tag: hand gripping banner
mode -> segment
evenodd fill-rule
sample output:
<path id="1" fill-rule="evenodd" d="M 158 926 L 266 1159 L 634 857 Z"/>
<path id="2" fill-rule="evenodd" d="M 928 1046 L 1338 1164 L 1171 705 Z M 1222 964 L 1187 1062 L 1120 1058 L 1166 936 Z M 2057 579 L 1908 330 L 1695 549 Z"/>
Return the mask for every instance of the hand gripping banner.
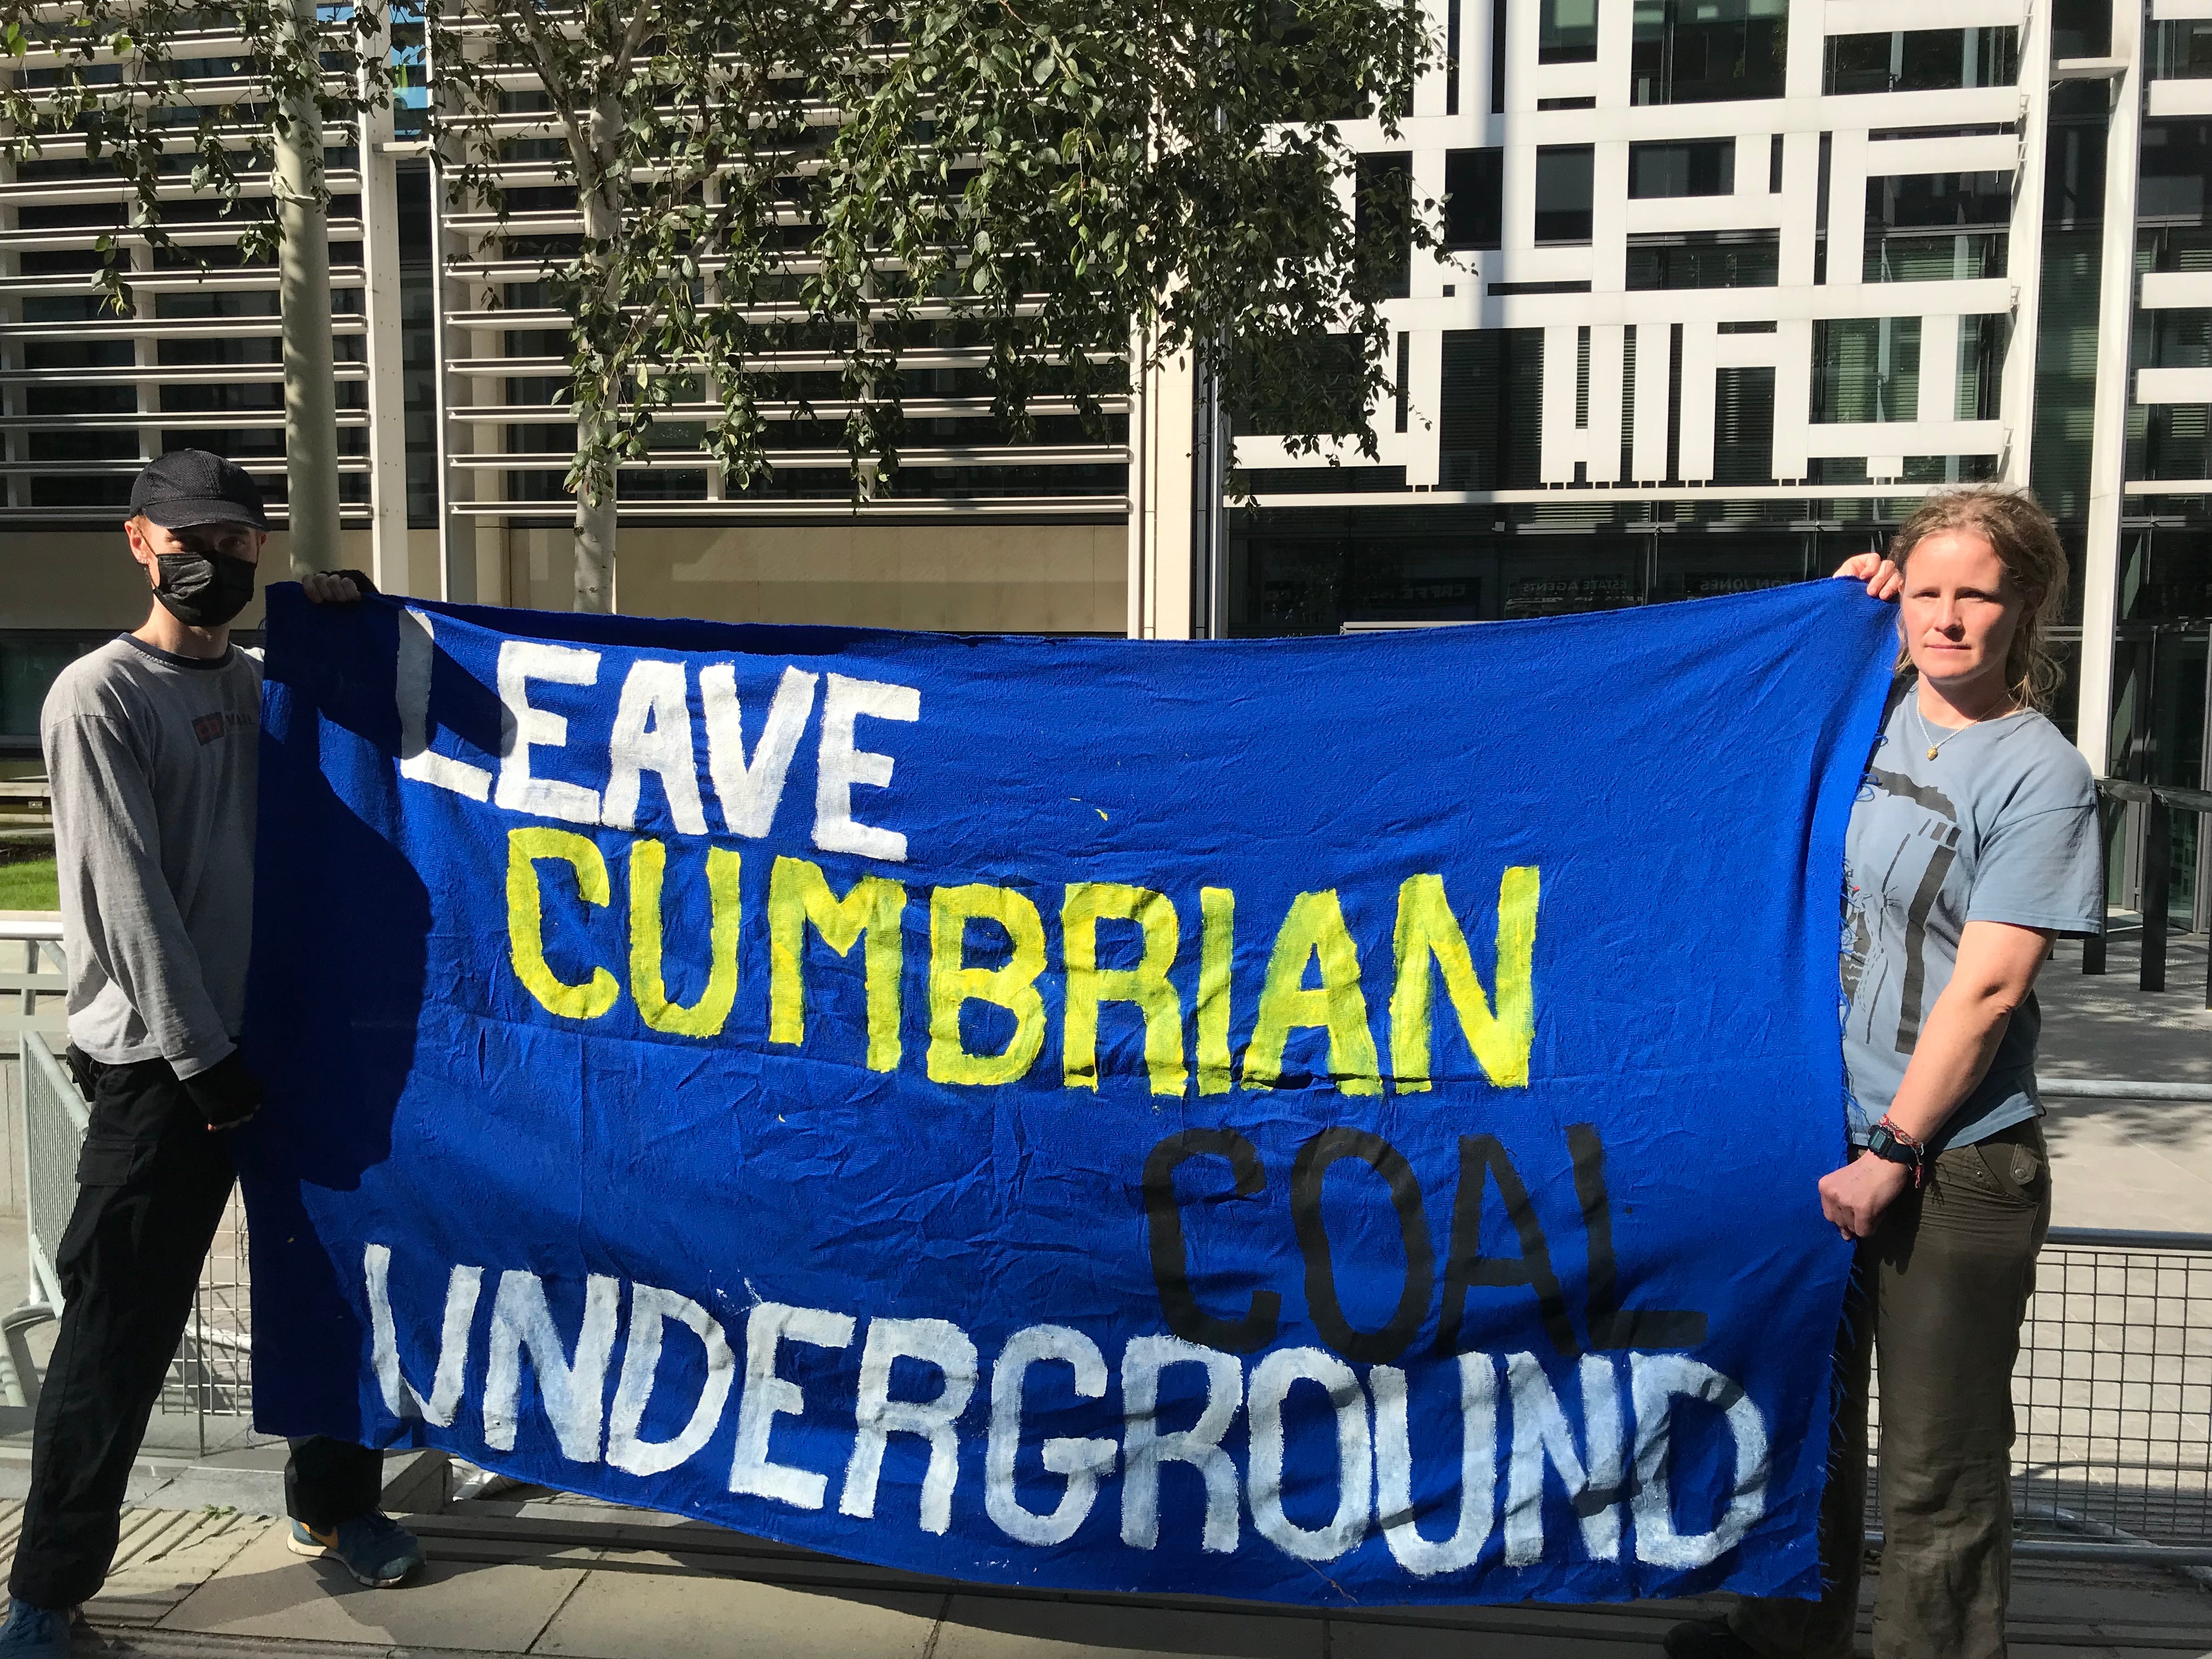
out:
<path id="1" fill-rule="evenodd" d="M 866 1561 L 1000 1583 L 1368 1604 L 1814 1592 L 1833 1341 L 1850 1251 L 1820 1218 L 1814 1184 L 1844 1147 L 1837 966 L 1843 836 L 1894 652 L 1893 612 L 1838 581 L 1647 611 L 1339 639 L 1178 644 L 764 628 L 270 595 L 250 1054 L 270 1102 L 238 1144 L 252 1217 L 256 1419 L 266 1431 L 444 1448 L 494 1470 Z"/>

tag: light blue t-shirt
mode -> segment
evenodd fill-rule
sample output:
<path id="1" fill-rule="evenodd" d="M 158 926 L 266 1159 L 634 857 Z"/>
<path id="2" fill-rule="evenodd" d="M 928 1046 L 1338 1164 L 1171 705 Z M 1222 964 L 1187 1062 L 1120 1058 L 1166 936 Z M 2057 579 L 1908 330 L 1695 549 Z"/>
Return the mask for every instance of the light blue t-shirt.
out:
<path id="1" fill-rule="evenodd" d="M 2085 759 L 2043 715 L 2028 711 L 1957 731 L 1923 721 L 1908 683 L 1884 723 L 1848 826 L 1841 973 L 1844 1009 L 1844 1050 L 1851 1096 L 1850 1139 L 1860 1146 L 1892 1103 L 1928 1012 L 1952 977 L 1960 933 L 1967 921 L 1990 921 L 2081 936 L 2100 929 L 2104 880 L 2094 781 Z M 2013 1015 L 1984 1079 L 1930 1141 L 1931 1150 L 1972 1142 L 2041 1113 L 2033 1069 L 2041 1014 L 2032 993 Z"/>

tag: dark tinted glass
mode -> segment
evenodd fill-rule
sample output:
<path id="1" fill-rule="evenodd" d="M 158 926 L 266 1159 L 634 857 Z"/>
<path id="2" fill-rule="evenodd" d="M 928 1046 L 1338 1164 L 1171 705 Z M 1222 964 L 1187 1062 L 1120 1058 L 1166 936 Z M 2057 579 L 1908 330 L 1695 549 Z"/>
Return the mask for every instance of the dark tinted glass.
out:
<path id="1" fill-rule="evenodd" d="M 1638 198 L 1715 196 L 1732 194 L 1735 187 L 1735 139 L 1632 144 L 1630 153 L 1630 196 Z"/>
<path id="2" fill-rule="evenodd" d="M 1591 239 L 1594 178 L 1594 149 L 1590 145 L 1539 148 L 1536 157 L 1534 234 L 1537 243 L 1588 243 Z"/>
<path id="3" fill-rule="evenodd" d="M 1452 250 L 1492 250 L 1502 246 L 1502 149 L 1452 150 L 1446 155 L 1444 246 Z"/>

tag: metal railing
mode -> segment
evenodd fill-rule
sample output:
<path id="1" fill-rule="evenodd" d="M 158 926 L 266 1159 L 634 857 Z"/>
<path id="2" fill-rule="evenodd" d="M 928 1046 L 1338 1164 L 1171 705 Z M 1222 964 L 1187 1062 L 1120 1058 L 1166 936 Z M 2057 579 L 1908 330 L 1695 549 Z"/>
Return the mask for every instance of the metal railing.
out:
<path id="1" fill-rule="evenodd" d="M 2137 908 L 2142 917 L 2140 989 L 2158 993 L 2166 989 L 2169 913 L 2172 881 L 2172 814 L 2177 811 L 2197 814 L 2199 841 L 2212 830 L 2212 792 L 2168 786 L 2154 786 L 2102 778 L 2097 783 L 2100 807 L 2109 832 L 2112 808 L 2140 807 L 2136 854 Z M 2106 971 L 2106 939 L 2102 933 L 2083 941 L 2082 973 L 2100 975 Z M 2212 951 L 2208 951 L 2204 1006 L 2212 1009 Z"/>
<path id="2" fill-rule="evenodd" d="M 2212 1236 L 2055 1228 L 2040 1258 L 2014 1387 L 2021 1434 L 2015 1448 L 2021 1518 L 2120 1546 L 2148 1545 L 2196 1551 L 2201 1564 L 2212 1562 Z"/>
<path id="3" fill-rule="evenodd" d="M 2053 1228 L 2041 1257 L 2013 1387 L 2020 1430 L 2014 1474 L 2017 1516 L 2032 1534 L 2018 1545 L 2024 1555 L 2169 1565 L 2205 1577 L 2212 1563 L 2212 1234 Z M 8 1431 L 11 1411 L 35 1403 L 37 1381 L 21 1334 L 61 1306 L 52 1259 L 75 1201 L 75 1163 L 87 1111 L 72 1080 L 38 1031 L 22 1032 L 27 1109 L 25 1171 L 34 1302 L 0 1320 L 0 1432 Z M 201 1443 L 230 1437 L 250 1414 L 251 1316 L 245 1214 L 235 1194 L 203 1273 L 194 1319 L 164 1388 L 161 1410 L 196 1419 Z M 2212 1105 L 2212 1085 L 2051 1079 L 2043 1087 L 2050 1097 Z"/>
<path id="4" fill-rule="evenodd" d="M 23 970 L 0 975 L 0 1036 L 12 1030 L 17 1051 L 22 1139 L 17 1163 L 27 1232 L 29 1287 L 24 1304 L 0 1316 L 0 1434 L 27 1428 L 39 1392 L 39 1373 L 27 1344 L 27 1333 L 58 1316 L 64 1298 L 54 1263 L 76 1199 L 76 1164 L 88 1121 L 88 1105 L 56 1051 L 65 1043 L 58 1015 L 66 975 L 59 921 L 20 918 L 0 921 L 0 945 L 21 944 Z M 192 1317 L 156 1403 L 158 1437 L 167 1443 L 188 1442 L 200 1453 L 236 1440 L 251 1414 L 246 1214 L 234 1190 L 204 1266 Z"/>

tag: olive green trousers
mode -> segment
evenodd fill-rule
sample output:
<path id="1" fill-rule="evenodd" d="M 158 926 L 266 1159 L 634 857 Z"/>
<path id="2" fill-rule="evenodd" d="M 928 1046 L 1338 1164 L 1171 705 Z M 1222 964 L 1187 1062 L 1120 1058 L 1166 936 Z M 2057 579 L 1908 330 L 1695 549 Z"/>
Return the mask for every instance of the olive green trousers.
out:
<path id="1" fill-rule="evenodd" d="M 1820 1530 L 1824 1592 L 1819 1601 L 1745 1597 L 1730 1615 L 1731 1629 L 1768 1659 L 1850 1659 L 1864 1546 L 1869 1361 L 1879 1365 L 1881 1405 L 1880 1483 L 1884 1542 L 1871 1626 L 1875 1659 L 2004 1659 L 2012 1522 L 2009 1469 L 2015 1429 L 2010 1384 L 2038 1252 L 2048 1230 L 2051 1204 L 2046 1147 L 2038 1122 L 2031 1121 L 1937 1156 L 1927 1187 L 1901 1197 L 1859 1248 L 1836 1357 L 1838 1394 Z"/>

